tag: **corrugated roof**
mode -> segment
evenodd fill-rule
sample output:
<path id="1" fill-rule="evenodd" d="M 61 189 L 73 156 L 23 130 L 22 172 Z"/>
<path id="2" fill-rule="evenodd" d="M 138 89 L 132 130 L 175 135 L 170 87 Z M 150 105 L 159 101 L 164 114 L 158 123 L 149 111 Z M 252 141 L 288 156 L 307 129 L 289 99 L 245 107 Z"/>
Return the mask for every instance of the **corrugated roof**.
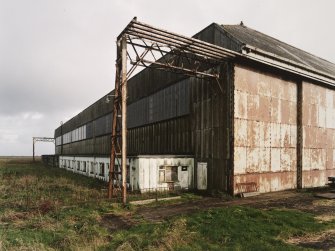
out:
<path id="1" fill-rule="evenodd" d="M 222 28 L 239 42 L 248 46 L 254 47 L 260 49 L 264 51 L 303 65 L 314 70 L 323 72 L 332 76 L 335 76 L 335 64 L 297 48 L 265 34 L 247 27 L 244 25 L 221 25 L 220 27 Z"/>

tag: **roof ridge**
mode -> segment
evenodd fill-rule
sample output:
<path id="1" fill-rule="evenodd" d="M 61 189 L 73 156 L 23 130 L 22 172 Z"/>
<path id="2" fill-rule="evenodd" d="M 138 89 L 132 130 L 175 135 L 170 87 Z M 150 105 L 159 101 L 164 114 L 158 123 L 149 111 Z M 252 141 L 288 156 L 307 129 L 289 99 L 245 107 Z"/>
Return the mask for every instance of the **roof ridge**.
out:
<path id="1" fill-rule="evenodd" d="M 240 44 L 244 46 L 246 45 L 246 43 L 242 41 L 228 31 L 229 30 L 224 29 L 222 24 L 215 23 L 215 24 L 220 30 L 220 32 L 225 32 L 230 38 L 231 39 L 235 41 L 235 42 Z M 241 50 L 240 52 L 242 52 Z"/>
<path id="2" fill-rule="evenodd" d="M 288 43 L 284 41 L 283 41 L 259 31 L 249 27 L 244 24 L 243 25 L 237 24 L 231 24 L 233 25 L 227 24 L 223 24 L 219 25 L 224 27 L 227 26 L 242 27 L 253 31 L 263 35 L 281 43 L 282 43 L 292 48 L 300 51 L 304 53 L 309 54 L 309 55 L 317 58 L 330 64 L 335 65 L 335 63 L 331 62 L 328 60 L 316 55 L 312 53 L 299 48 Z M 229 32 L 227 31 L 230 34 L 235 38 L 235 36 Z"/>

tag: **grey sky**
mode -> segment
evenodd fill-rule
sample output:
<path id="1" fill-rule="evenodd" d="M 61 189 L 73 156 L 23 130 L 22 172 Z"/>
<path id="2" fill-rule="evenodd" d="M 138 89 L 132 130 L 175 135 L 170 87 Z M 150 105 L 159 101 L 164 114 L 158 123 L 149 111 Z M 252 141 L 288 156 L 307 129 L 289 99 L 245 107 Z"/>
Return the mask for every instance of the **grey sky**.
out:
<path id="1" fill-rule="evenodd" d="M 211 1 L 189 0 L 167 1 L 145 0 L 0 0 L 0 155 L 30 155 L 32 151 L 32 136 L 53 136 L 54 130 L 63 121 L 67 120 L 95 101 L 114 87 L 115 38 L 135 15 L 140 21 L 182 34 L 191 36 L 214 21 L 223 24 L 236 24 L 243 20 L 246 25 L 335 63 L 335 33 L 333 33 L 335 1 L 330 0 L 310 1 L 306 0 L 296 1 L 289 0 L 237 1 L 215 0 Z M 37 154 L 54 153 L 53 144 L 40 142 L 37 146 Z"/>

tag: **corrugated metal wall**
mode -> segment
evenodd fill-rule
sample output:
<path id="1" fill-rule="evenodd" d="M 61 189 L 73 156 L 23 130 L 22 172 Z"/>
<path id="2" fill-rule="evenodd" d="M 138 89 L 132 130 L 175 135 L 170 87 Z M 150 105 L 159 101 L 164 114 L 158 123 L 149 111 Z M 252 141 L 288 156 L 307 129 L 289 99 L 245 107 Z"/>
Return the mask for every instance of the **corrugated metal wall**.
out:
<path id="1" fill-rule="evenodd" d="M 303 98 L 302 115 L 303 134 L 302 179 L 302 183 L 303 187 L 309 187 L 322 186 L 326 183 L 329 176 L 335 176 L 335 91 L 313 84 L 314 83 L 303 82 L 302 87 Z"/>
<path id="2" fill-rule="evenodd" d="M 297 142 L 297 85 L 295 82 L 283 79 L 279 76 L 251 68 L 240 66 L 235 66 L 235 103 L 234 122 L 235 126 L 234 139 L 235 144 L 234 153 L 234 163 L 235 183 L 255 182 L 260 188 L 260 192 L 267 192 L 295 188 L 296 186 L 296 178 L 297 154 L 296 150 Z"/>
<path id="3" fill-rule="evenodd" d="M 128 128 L 133 128 L 160 121 L 182 116 L 189 114 L 190 110 L 190 83 L 189 79 L 180 81 L 175 84 L 163 89 L 151 95 L 141 99 L 132 103 L 128 106 L 127 115 Z"/>
<path id="4" fill-rule="evenodd" d="M 196 162 L 207 162 L 208 178 L 208 190 L 213 191 L 217 190 L 224 191 L 228 191 L 228 172 L 230 155 L 229 146 L 229 136 L 228 132 L 229 126 L 229 118 L 230 114 L 229 109 L 231 101 L 230 98 L 230 86 L 233 82 L 232 65 L 227 63 L 222 66 L 220 73 L 221 77 L 220 82 L 224 92 L 223 94 L 215 81 L 211 82 L 197 80 L 192 82 L 192 125 L 193 141 L 195 145 L 194 154 Z"/>
<path id="5" fill-rule="evenodd" d="M 191 137 L 189 118 L 190 110 L 190 79 L 184 79 L 167 87 L 163 84 L 164 88 L 160 90 L 134 102 L 128 106 L 128 137 L 129 141 L 128 146 L 128 153 L 132 155 L 141 154 L 166 154 L 191 153 L 193 148 L 190 141 Z M 66 140 L 63 136 L 63 146 L 57 144 L 56 149 L 56 154 L 99 155 L 108 155 L 110 152 L 110 139 L 112 120 L 111 113 L 103 114 L 109 111 L 106 106 L 106 96 L 97 102 L 63 125 L 63 127 L 56 130 L 55 135 L 61 135 L 61 130 L 66 137 Z M 72 139 L 77 129 L 76 125 L 80 124 L 81 118 L 86 130 L 86 139 L 93 138 L 93 147 L 87 147 L 87 143 L 92 141 L 83 140 L 76 142 Z M 92 117 L 92 110 L 94 114 L 92 122 L 85 122 Z M 109 109 L 110 111 L 112 102 L 109 102 Z"/>
<path id="6" fill-rule="evenodd" d="M 128 149 L 129 155 L 150 154 L 193 154 L 194 144 L 192 144 L 191 130 L 191 126 L 189 116 L 183 116 L 185 117 L 176 118 L 156 123 L 141 127 L 130 129 L 128 132 Z"/>

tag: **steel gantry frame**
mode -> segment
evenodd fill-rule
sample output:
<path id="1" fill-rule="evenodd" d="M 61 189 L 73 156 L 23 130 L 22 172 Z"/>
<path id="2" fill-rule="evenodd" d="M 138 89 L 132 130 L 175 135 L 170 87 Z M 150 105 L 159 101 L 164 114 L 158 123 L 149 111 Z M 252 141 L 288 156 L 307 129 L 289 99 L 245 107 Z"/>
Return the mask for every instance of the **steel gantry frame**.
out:
<path id="1" fill-rule="evenodd" d="M 33 137 L 33 160 L 35 163 L 35 143 L 39 141 L 42 142 L 51 142 L 55 144 L 55 139 L 50 137 Z"/>
<path id="2" fill-rule="evenodd" d="M 218 46 L 193 38 L 188 37 L 154 27 L 136 20 L 136 16 L 126 27 L 117 38 L 117 48 L 116 71 L 113 107 L 113 113 L 110 164 L 108 192 L 108 197 L 111 198 L 121 192 L 123 205 L 127 202 L 126 172 L 127 142 L 127 82 L 138 66 L 157 69 L 199 78 L 214 79 L 217 83 L 221 91 L 223 91 L 220 81 L 220 75 L 217 69 L 220 64 L 228 59 L 235 58 L 238 54 Z M 127 72 L 128 59 L 130 67 Z M 116 166 L 121 167 L 121 169 L 116 170 Z M 122 178 L 119 180 L 120 173 Z"/>

